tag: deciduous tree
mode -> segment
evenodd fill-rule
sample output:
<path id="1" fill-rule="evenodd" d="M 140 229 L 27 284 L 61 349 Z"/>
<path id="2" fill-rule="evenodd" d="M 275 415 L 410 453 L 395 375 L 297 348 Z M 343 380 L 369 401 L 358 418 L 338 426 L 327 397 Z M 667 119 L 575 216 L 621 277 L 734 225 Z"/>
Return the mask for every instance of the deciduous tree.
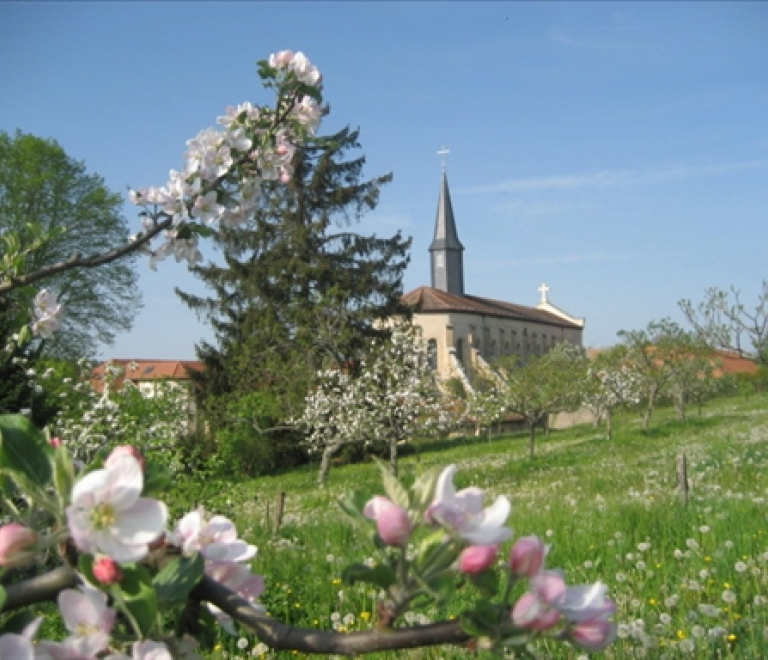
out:
<path id="1" fill-rule="evenodd" d="M 102 253 L 127 241 L 129 232 L 121 211 L 121 196 L 109 190 L 100 176 L 88 172 L 84 164 L 70 157 L 54 139 L 44 139 L 17 131 L 12 135 L 0 131 L 0 237 L 3 247 L 0 257 L 0 280 L 9 285 L 29 274 L 78 256 Z M 138 276 L 129 257 L 94 268 L 67 269 L 50 275 L 46 280 L 46 286 L 56 292 L 66 311 L 62 331 L 42 343 L 45 354 L 76 359 L 83 356 L 92 356 L 99 345 L 111 345 L 117 332 L 129 330 L 141 302 L 137 284 Z M 29 306 L 28 292 L 21 287 L 0 293 L 0 306 Z"/>
<path id="2" fill-rule="evenodd" d="M 763 283 L 754 308 L 751 312 L 742 301 L 740 290 L 732 286 L 728 291 L 715 287 L 706 290 L 704 298 L 697 306 L 689 300 L 681 300 L 679 305 L 685 316 L 698 335 L 712 347 L 736 352 L 740 356 L 752 359 L 768 367 L 768 278 Z"/>

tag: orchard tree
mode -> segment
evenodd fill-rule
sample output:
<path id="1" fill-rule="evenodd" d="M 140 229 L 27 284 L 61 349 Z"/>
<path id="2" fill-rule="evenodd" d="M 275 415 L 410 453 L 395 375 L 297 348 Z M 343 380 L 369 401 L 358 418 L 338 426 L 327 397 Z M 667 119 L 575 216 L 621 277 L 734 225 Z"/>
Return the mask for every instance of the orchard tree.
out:
<path id="1" fill-rule="evenodd" d="M 764 366 L 768 366 L 768 279 L 762 281 L 762 287 L 752 312 L 742 301 L 740 290 L 732 286 L 729 291 L 714 287 L 707 289 L 704 298 L 697 306 L 689 300 L 681 300 L 679 305 L 686 318 L 700 338 L 714 348 L 734 351 L 740 356 L 754 360 Z"/>
<path id="2" fill-rule="evenodd" d="M 698 403 L 700 409 L 702 402 L 716 391 L 715 375 L 718 364 L 713 350 L 701 339 L 690 333 L 683 332 L 679 337 L 679 342 L 676 352 L 670 353 L 668 365 L 670 372 L 667 388 L 667 392 L 675 407 L 678 421 L 685 421 L 688 402 Z"/>
<path id="3" fill-rule="evenodd" d="M 85 165 L 68 156 L 57 142 L 16 131 L 13 135 L 0 132 L 0 275 L 0 284 L 24 283 L 29 274 L 42 271 L 60 263 L 103 252 L 116 245 L 127 243 L 129 233 L 126 221 L 121 214 L 122 199 L 120 195 L 109 190 L 100 176 L 87 172 Z M 66 269 L 48 275 L 45 286 L 57 293 L 59 302 L 67 309 L 60 332 L 43 340 L 42 351 L 45 355 L 75 359 L 94 355 L 98 345 L 112 345 L 116 334 L 130 329 L 141 302 L 137 284 L 138 278 L 130 257 L 94 268 Z M 0 286 L 0 306 L 25 308 L 31 303 L 21 290 L 11 291 Z"/>
<path id="4" fill-rule="evenodd" d="M 601 351 L 590 361 L 583 386 L 582 404 L 591 410 L 595 418 L 595 424 L 599 425 L 604 419 L 606 423 L 606 435 L 608 440 L 612 439 L 614 409 L 622 405 L 635 404 L 640 402 L 639 376 L 629 362 L 627 346 L 618 345 L 609 349 Z"/>
<path id="5" fill-rule="evenodd" d="M 198 346 L 198 356 L 206 365 L 197 380 L 201 388 L 202 404 L 215 429 L 223 430 L 235 422 L 218 403 L 220 397 L 236 398 L 250 395 L 254 390 L 267 391 L 277 403 L 277 424 L 298 415 L 317 372 L 324 369 L 352 369 L 372 338 L 389 335 L 385 320 L 409 314 L 401 302 L 403 273 L 408 261 L 409 242 L 398 233 L 390 238 L 366 237 L 347 228 L 376 206 L 381 187 L 392 179 L 389 175 L 363 180 L 364 157 L 347 155 L 359 148 L 358 132 L 345 129 L 331 136 L 310 138 L 294 153 L 290 182 L 268 181 L 248 220 L 237 226 L 223 225 L 212 237 L 223 253 L 223 262 L 194 267 L 194 271 L 213 292 L 211 298 L 178 292 L 182 299 L 213 326 L 218 345 L 204 343 Z"/>
<path id="6" fill-rule="evenodd" d="M 581 393 L 581 385 L 584 379 L 585 358 L 580 348 L 568 343 L 561 343 L 546 354 L 531 356 L 522 366 L 514 359 L 505 358 L 497 362 L 496 366 L 503 382 L 500 392 L 504 407 L 507 412 L 522 415 L 529 429 L 529 454 L 532 459 L 535 454 L 535 439 L 536 427 L 547 420 L 550 414 L 577 408 L 580 403 Z"/>
<path id="7" fill-rule="evenodd" d="M 684 417 L 685 399 L 685 388 L 703 367 L 700 358 L 708 354 L 708 350 L 696 337 L 668 318 L 657 321 L 651 321 L 646 329 L 633 331 L 622 330 L 618 334 L 622 338 L 627 349 L 627 359 L 636 376 L 646 406 L 643 418 L 643 429 L 648 430 L 653 412 L 659 399 L 667 394 L 673 398 L 677 396 L 678 416 Z"/>
<path id="8" fill-rule="evenodd" d="M 369 354 L 360 363 L 357 370 L 335 368 L 318 373 L 318 386 L 307 395 L 304 413 L 294 422 L 307 433 L 306 443 L 311 453 L 319 453 L 321 457 L 319 482 L 325 481 L 330 467 L 330 459 L 344 444 L 359 443 L 367 447 L 384 446 L 388 449 L 390 466 L 393 474 L 397 474 L 397 448 L 399 443 L 417 434 L 428 434 L 445 428 L 450 419 L 445 400 L 438 390 L 433 371 L 430 367 L 423 343 L 413 327 L 401 327 L 389 337 L 374 341 Z"/>

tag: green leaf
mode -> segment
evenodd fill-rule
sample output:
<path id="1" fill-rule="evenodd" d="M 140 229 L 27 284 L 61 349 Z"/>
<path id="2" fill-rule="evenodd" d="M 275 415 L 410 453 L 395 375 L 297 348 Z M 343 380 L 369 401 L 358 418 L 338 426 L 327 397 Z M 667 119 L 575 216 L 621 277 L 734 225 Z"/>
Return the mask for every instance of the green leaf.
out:
<path id="1" fill-rule="evenodd" d="M 406 490 L 392 472 L 389 465 L 378 459 L 375 459 L 380 469 L 383 485 L 386 493 L 391 501 L 404 509 L 408 509 L 410 505 L 410 498 Z"/>
<path id="2" fill-rule="evenodd" d="M 189 230 L 192 234 L 196 234 L 202 237 L 208 238 L 212 237 L 214 233 L 213 229 L 209 226 L 205 225 L 189 223 L 185 225 Z"/>
<path id="3" fill-rule="evenodd" d="M 43 433 L 33 425 L 31 421 L 22 415 L 1 415 L 0 420 L 0 467 L 11 473 L 21 474 L 28 481 L 39 487 L 44 487 L 50 482 L 52 473 L 50 456 L 52 449 L 48 444 Z"/>
<path id="4" fill-rule="evenodd" d="M 7 595 L 6 591 L 2 585 L 0 585 L 0 612 L 1 612 L 5 603 Z"/>
<path id="5" fill-rule="evenodd" d="M 175 558 L 163 567 L 153 580 L 153 584 L 159 600 L 164 603 L 176 603 L 184 600 L 193 588 L 198 584 L 204 573 L 204 561 L 201 554 L 197 553 L 191 557 L 182 556 Z"/>
<path id="6" fill-rule="evenodd" d="M 138 629 L 136 632 L 146 639 L 155 624 L 158 608 L 156 592 L 152 585 L 151 577 L 147 569 L 139 565 L 122 565 L 121 569 L 123 573 L 123 578 L 119 584 L 111 585 L 110 591 L 115 599 L 116 606 L 123 611 Z"/>
<path id="7" fill-rule="evenodd" d="M 433 467 L 421 474 L 416 480 L 412 488 L 413 496 L 411 505 L 416 511 L 420 513 L 426 510 L 428 506 L 432 504 L 438 479 L 442 471 L 441 467 Z"/>
<path id="8" fill-rule="evenodd" d="M 62 445 L 54 450 L 53 457 L 53 479 L 54 487 L 63 505 L 66 506 L 70 503 L 71 494 L 74 483 L 74 467 L 68 452 Z"/>
<path id="9" fill-rule="evenodd" d="M 471 581 L 478 589 L 483 597 L 488 599 L 492 598 L 497 594 L 499 586 L 499 580 L 495 571 L 491 569 L 487 569 L 476 575 L 470 576 Z"/>
<path id="10" fill-rule="evenodd" d="M 383 589 L 387 589 L 397 581 L 394 571 L 389 567 L 383 564 L 372 567 L 362 564 L 354 564 L 345 568 L 342 572 L 342 580 L 347 584 L 352 585 L 357 582 L 363 582 L 377 586 Z"/>

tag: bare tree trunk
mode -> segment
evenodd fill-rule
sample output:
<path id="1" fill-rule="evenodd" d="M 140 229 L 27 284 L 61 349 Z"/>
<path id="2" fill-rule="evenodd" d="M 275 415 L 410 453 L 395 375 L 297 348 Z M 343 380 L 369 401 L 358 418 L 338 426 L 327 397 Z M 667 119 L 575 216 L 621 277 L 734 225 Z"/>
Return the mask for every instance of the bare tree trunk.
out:
<path id="1" fill-rule="evenodd" d="M 606 429 L 606 436 L 609 441 L 612 439 L 613 423 L 613 411 L 612 407 L 607 407 L 605 411 Z"/>
<path id="2" fill-rule="evenodd" d="M 318 481 L 320 484 L 324 483 L 328 475 L 330 467 L 330 461 L 333 455 L 340 447 L 342 443 L 334 443 L 336 444 L 328 445 L 323 451 L 320 466 Z"/>
<path id="3" fill-rule="evenodd" d="M 649 394 L 647 407 L 644 416 L 643 421 L 643 425 L 644 431 L 648 431 L 651 417 L 653 412 L 655 401 L 656 392 L 654 391 Z"/>
<path id="4" fill-rule="evenodd" d="M 389 438 L 389 443 L 390 457 L 389 455 L 391 469 L 394 476 L 398 475 L 397 467 L 398 469 L 397 460 L 397 438 L 393 436 Z"/>
<path id="5" fill-rule="evenodd" d="M 529 456 L 531 459 L 534 458 L 535 452 L 535 422 L 530 422 L 529 425 L 530 430 L 529 439 Z"/>

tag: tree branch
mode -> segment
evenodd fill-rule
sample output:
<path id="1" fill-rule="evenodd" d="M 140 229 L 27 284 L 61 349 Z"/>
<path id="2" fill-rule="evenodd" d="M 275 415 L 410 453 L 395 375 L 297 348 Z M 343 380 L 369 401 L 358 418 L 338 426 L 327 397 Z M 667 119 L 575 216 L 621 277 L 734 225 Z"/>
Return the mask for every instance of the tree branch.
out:
<path id="1" fill-rule="evenodd" d="M 204 576 L 191 593 L 193 599 L 209 602 L 255 633 L 261 641 L 276 650 L 294 650 L 305 653 L 342 655 L 351 656 L 379 651 L 426 647 L 449 644 L 462 645 L 470 641 L 470 636 L 462 630 L 459 621 L 448 621 L 415 627 L 342 633 L 293 627 L 267 616 L 255 609 L 245 600 L 208 576 Z M 80 581 L 75 571 L 65 565 L 43 575 L 11 585 L 6 586 L 6 600 L 2 608 L 3 613 L 45 601 L 54 601 L 62 590 L 76 587 Z"/>
<path id="2" fill-rule="evenodd" d="M 364 631 L 349 633 L 342 633 L 292 627 L 269 617 L 251 607 L 249 603 L 209 577 L 205 575 L 192 592 L 192 597 L 210 602 L 237 621 L 255 632 L 261 641 L 276 650 L 294 650 L 305 653 L 342 655 L 351 656 L 379 651 L 394 650 L 451 644 L 466 644 L 471 638 L 462 629 L 458 621 L 449 621 L 408 628 Z"/>
<path id="3" fill-rule="evenodd" d="M 171 226 L 173 218 L 169 216 L 148 230 L 139 237 L 118 248 L 105 253 L 85 257 L 78 253 L 63 261 L 39 269 L 30 273 L 0 281 L 0 294 L 31 284 L 62 272 L 77 268 L 94 268 L 114 261 L 132 252 L 137 251 L 162 231 Z"/>

